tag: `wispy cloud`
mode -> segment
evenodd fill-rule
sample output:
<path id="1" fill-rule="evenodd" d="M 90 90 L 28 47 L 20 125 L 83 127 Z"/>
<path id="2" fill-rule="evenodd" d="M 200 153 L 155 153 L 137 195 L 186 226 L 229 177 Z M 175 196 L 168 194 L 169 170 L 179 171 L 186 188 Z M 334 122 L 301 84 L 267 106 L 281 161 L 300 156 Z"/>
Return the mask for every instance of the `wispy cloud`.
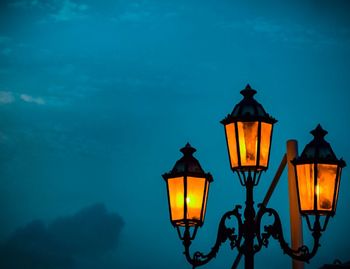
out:
<path id="1" fill-rule="evenodd" d="M 9 6 L 16 8 L 25 8 L 39 6 L 40 2 L 37 0 L 21 0 L 17 1 L 14 1 L 10 3 L 9 2 Z"/>
<path id="2" fill-rule="evenodd" d="M 35 97 L 25 94 L 21 94 L 20 97 L 21 100 L 28 103 L 32 103 L 36 104 L 41 105 L 45 104 L 45 100 L 43 98 L 39 97 Z"/>
<path id="3" fill-rule="evenodd" d="M 246 25 L 251 26 L 252 29 L 256 32 L 260 33 L 275 34 L 285 31 L 285 27 L 284 27 L 280 24 L 278 24 L 265 20 L 262 18 L 258 18 L 254 20 L 250 20 L 246 21 Z"/>
<path id="4" fill-rule="evenodd" d="M 130 0 L 130 3 L 126 4 L 122 11 L 123 12 L 115 12 L 110 19 L 112 22 L 117 23 L 119 22 L 124 23 L 128 23 L 139 24 L 168 20 L 175 18 L 179 15 L 179 9 L 176 5 L 175 7 L 171 5 L 169 6 L 166 5 L 161 8 L 158 6 L 146 1 L 136 3 L 136 2 L 132 3 Z"/>
<path id="5" fill-rule="evenodd" d="M 50 15 L 57 21 L 69 21 L 75 19 L 79 19 L 87 17 L 86 11 L 89 9 L 88 5 L 84 4 L 79 4 L 70 0 L 64 0 L 62 4 L 57 13 Z"/>
<path id="6" fill-rule="evenodd" d="M 124 13 L 119 16 L 120 21 L 127 22 L 137 22 L 144 21 L 150 18 L 152 13 L 144 11 L 138 12 L 133 12 L 129 11 Z"/>
<path id="7" fill-rule="evenodd" d="M 309 29 L 300 25 L 292 23 L 279 23 L 265 19 L 260 17 L 253 20 L 247 20 L 246 25 L 253 33 L 257 34 L 261 34 L 266 36 L 270 38 L 274 41 L 288 42 L 295 43 L 308 43 L 312 42 L 317 39 L 320 39 L 320 35 L 317 31 L 313 29 Z"/>
<path id="8" fill-rule="evenodd" d="M 349 41 L 349 33 L 340 29 L 337 29 L 337 39 L 333 35 L 327 32 L 326 30 L 308 26 L 286 21 L 284 22 L 278 22 L 261 17 L 256 17 L 258 18 L 242 21 L 233 21 L 221 22 L 217 24 L 217 27 L 230 30 L 241 30 L 253 35 L 259 35 L 264 36 L 275 42 L 281 42 L 288 43 L 295 45 L 313 44 L 316 46 L 323 46 L 336 45 L 342 43 L 341 39 Z"/>
<path id="9" fill-rule="evenodd" d="M 4 105 L 13 103 L 17 100 L 19 100 L 26 103 L 29 103 L 37 105 L 44 105 L 59 106 L 66 105 L 70 102 L 66 98 L 58 97 L 53 95 L 49 96 L 42 97 L 38 96 L 37 97 L 27 94 L 22 93 L 22 94 L 12 91 L 0 91 L 0 105 Z"/>
<path id="10" fill-rule="evenodd" d="M 2 55 L 7 56 L 11 55 L 11 54 L 13 51 L 13 49 L 7 47 L 3 49 L 2 48 L 1 53 Z"/>
<path id="11" fill-rule="evenodd" d="M 10 104 L 14 102 L 18 96 L 17 94 L 10 91 L 0 91 L 0 104 Z M 34 97 L 30 95 L 26 94 L 20 94 L 19 97 L 22 101 L 29 103 L 37 104 L 38 105 L 42 105 L 46 104 L 46 101 L 41 97 Z"/>
<path id="12" fill-rule="evenodd" d="M 0 91 L 0 104 L 9 104 L 14 102 L 15 100 L 13 93 L 8 91 Z"/>
<path id="13" fill-rule="evenodd" d="M 12 39 L 10 37 L 6 36 L 0 35 L 0 44 L 3 44 L 8 42 Z"/>
<path id="14" fill-rule="evenodd" d="M 37 22 L 41 23 L 45 23 L 53 20 L 57 22 L 71 21 L 72 20 L 86 18 L 87 16 L 86 11 L 90 8 L 87 4 L 79 2 L 79 3 L 73 0 L 62 0 L 50 1 L 28 0 L 20 0 L 9 4 L 10 7 L 15 8 L 26 9 L 30 8 L 45 11 L 45 14 L 50 14 L 44 17 Z"/>
<path id="15" fill-rule="evenodd" d="M 5 133 L 0 131 L 0 143 L 2 143 L 8 140 L 9 138 Z"/>
<path id="16" fill-rule="evenodd" d="M 1 35 L 0 36 L 0 54 L 4 56 L 8 56 L 12 53 L 13 49 L 9 47 L 11 42 L 11 38 L 7 36 Z"/>

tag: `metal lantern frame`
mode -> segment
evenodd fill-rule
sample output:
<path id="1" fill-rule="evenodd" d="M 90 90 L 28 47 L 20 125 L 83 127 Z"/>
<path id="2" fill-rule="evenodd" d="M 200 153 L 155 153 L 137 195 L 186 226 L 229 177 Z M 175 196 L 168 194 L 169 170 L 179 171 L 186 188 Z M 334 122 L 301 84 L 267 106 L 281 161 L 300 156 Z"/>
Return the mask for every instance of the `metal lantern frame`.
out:
<path id="1" fill-rule="evenodd" d="M 194 238 L 196 234 L 198 227 L 202 226 L 204 222 L 206 207 L 209 191 L 210 184 L 213 180 L 212 174 L 204 172 L 199 162 L 192 154 L 197 150 L 192 147 L 188 142 L 185 147 L 180 150 L 183 154 L 183 157 L 178 160 L 175 165 L 173 169 L 168 173 L 162 175 L 167 184 L 168 206 L 169 206 L 170 220 L 173 226 L 177 228 L 178 234 L 182 240 L 185 236 L 183 232 L 179 229 L 184 226 L 187 231 L 191 227 L 195 228 L 194 229 L 191 237 Z M 203 196 L 201 199 L 202 203 L 201 204 L 200 215 L 199 219 L 188 219 L 187 215 L 189 207 L 187 201 L 188 197 L 188 184 L 189 178 L 193 178 L 204 179 L 204 183 Z M 183 182 L 183 218 L 174 220 L 172 215 L 173 211 L 171 207 L 171 196 L 169 190 L 169 180 L 173 179 L 175 178 L 182 178 Z"/>
<path id="2" fill-rule="evenodd" d="M 301 155 L 291 161 L 294 167 L 296 179 L 296 183 L 299 205 L 300 214 L 306 218 L 309 229 L 313 230 L 316 228 L 311 226 L 310 216 L 315 216 L 315 222 L 319 221 L 321 217 L 325 217 L 324 223 L 321 227 L 322 232 L 326 229 L 329 219 L 335 215 L 339 190 L 342 168 L 346 167 L 346 164 L 343 159 L 338 159 L 329 143 L 323 138 L 328 132 L 322 128 L 319 123 L 316 128 L 310 132 L 315 137 L 312 141 L 306 145 Z M 318 209 L 318 204 L 319 198 L 316 190 L 318 185 L 318 180 L 319 170 L 318 165 L 335 165 L 337 166 L 335 174 L 333 195 L 332 197 L 331 210 L 326 210 Z M 313 179 L 312 177 L 314 194 L 313 201 L 313 210 L 304 210 L 301 205 L 303 198 L 299 186 L 299 182 L 302 175 L 299 174 L 297 169 L 298 165 L 313 165 Z"/>
<path id="3" fill-rule="evenodd" d="M 234 107 L 233 111 L 224 118 L 221 122 L 225 127 L 225 134 L 231 170 L 237 172 L 241 185 L 245 185 L 247 180 L 247 176 L 245 172 L 253 173 L 254 184 L 257 185 L 261 176 L 261 172 L 267 170 L 269 165 L 273 130 L 274 125 L 277 121 L 266 112 L 262 105 L 255 100 L 254 96 L 257 92 L 248 85 L 240 92 L 244 98 Z M 241 137 L 240 137 L 238 129 L 239 129 L 238 123 L 257 123 L 257 133 L 256 158 L 255 165 L 242 165 L 242 156 L 240 144 Z M 269 140 L 269 145 L 266 166 L 261 165 L 261 156 L 262 126 L 262 122 L 271 125 L 271 128 Z M 232 159 L 228 134 L 226 129 L 228 124 L 234 124 L 234 134 L 236 141 L 235 146 L 237 159 L 237 166 L 232 166 Z"/>

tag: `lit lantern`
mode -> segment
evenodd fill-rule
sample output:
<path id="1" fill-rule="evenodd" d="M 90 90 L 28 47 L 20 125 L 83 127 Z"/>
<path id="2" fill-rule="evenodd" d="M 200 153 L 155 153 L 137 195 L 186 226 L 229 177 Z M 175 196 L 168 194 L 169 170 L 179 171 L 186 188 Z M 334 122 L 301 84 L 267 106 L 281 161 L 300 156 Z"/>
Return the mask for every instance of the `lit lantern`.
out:
<path id="1" fill-rule="evenodd" d="M 324 140 L 324 136 L 328 133 L 319 124 L 314 131 L 310 131 L 314 138 L 305 148 L 300 156 L 292 160 L 295 170 L 297 185 L 299 204 L 299 208 L 302 215 L 320 215 L 332 216 L 335 214 L 342 168 L 347 164 L 341 159 L 337 159 L 329 143 Z"/>
<path id="2" fill-rule="evenodd" d="M 221 121 L 225 128 L 226 139 L 231 168 L 234 171 L 239 171 L 243 172 L 248 171 L 262 171 L 268 168 L 273 126 L 277 121 L 264 111 L 264 107 L 253 98 L 256 93 L 257 92 L 248 85 L 248 84 L 245 89 L 240 92 L 244 96 L 243 100 L 235 106 L 231 114 Z"/>
<path id="3" fill-rule="evenodd" d="M 193 154 L 196 150 L 188 144 L 180 150 L 184 156 L 178 160 L 172 170 L 168 173 L 163 174 L 163 177 L 167 183 L 168 199 L 171 223 L 177 227 L 181 226 L 188 227 L 195 226 L 196 228 L 202 226 L 204 221 L 207 200 L 210 182 L 214 181 L 210 173 L 205 173 L 197 159 L 193 157 Z"/>

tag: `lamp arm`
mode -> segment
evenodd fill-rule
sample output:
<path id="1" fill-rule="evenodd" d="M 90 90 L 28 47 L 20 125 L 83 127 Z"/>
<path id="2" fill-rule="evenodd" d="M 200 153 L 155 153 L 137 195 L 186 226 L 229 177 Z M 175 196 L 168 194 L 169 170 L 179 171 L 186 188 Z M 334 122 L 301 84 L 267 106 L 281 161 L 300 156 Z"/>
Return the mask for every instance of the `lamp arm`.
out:
<path id="1" fill-rule="evenodd" d="M 211 250 L 208 254 L 203 254 L 202 252 L 196 251 L 191 258 L 190 253 L 191 237 L 189 232 L 189 228 L 187 226 L 184 234 L 184 238 L 183 242 L 185 250 L 184 253 L 188 262 L 193 266 L 193 268 L 203 265 L 207 263 L 212 259 L 216 257 L 218 251 L 222 243 L 223 243 L 229 240 L 230 242 L 231 249 L 236 248 L 234 247 L 240 248 L 240 244 L 242 237 L 242 223 L 241 214 L 239 213 L 240 205 L 236 205 L 234 209 L 225 213 L 222 217 L 219 224 L 216 242 L 215 243 Z M 235 228 L 230 228 L 226 226 L 226 220 L 231 218 L 233 216 L 237 218 L 238 224 L 238 235 L 235 234 Z"/>
<path id="2" fill-rule="evenodd" d="M 308 263 L 310 259 L 314 257 L 320 245 L 319 243 L 321 235 L 321 230 L 318 217 L 316 220 L 313 231 L 312 235 L 314 240 L 312 250 L 310 251 L 309 247 L 305 245 L 301 246 L 296 250 L 289 247 L 289 244 L 285 241 L 282 227 L 281 220 L 276 210 L 271 208 L 267 208 L 263 205 L 259 205 L 260 209 L 258 212 L 256 221 L 258 246 L 255 246 L 257 252 L 263 246 L 268 247 L 268 241 L 271 236 L 279 241 L 281 247 L 284 253 L 296 260 L 302 261 Z M 267 213 L 269 216 L 273 215 L 275 221 L 270 225 L 265 225 L 264 228 L 265 233 L 261 233 L 260 229 L 262 216 Z"/>

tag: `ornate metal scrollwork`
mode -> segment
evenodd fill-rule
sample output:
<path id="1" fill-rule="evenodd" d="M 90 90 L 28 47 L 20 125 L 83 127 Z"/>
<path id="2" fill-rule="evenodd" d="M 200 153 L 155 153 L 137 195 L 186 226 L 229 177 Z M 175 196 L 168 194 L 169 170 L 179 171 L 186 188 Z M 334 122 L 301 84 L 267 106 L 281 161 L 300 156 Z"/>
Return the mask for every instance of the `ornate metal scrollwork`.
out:
<path id="1" fill-rule="evenodd" d="M 187 260 L 194 268 L 206 264 L 216 256 L 222 244 L 229 240 L 231 249 L 237 248 L 240 255 L 253 255 L 261 250 L 262 247 L 268 247 L 270 237 L 278 240 L 283 252 L 296 260 L 307 262 L 315 255 L 320 245 L 319 242 L 321 235 L 322 229 L 319 216 L 316 216 L 314 224 L 311 231 L 314 241 L 311 251 L 305 244 L 296 249 L 291 249 L 284 238 L 281 220 L 276 210 L 271 208 L 267 208 L 262 204 L 259 205 L 259 209 L 256 215 L 253 207 L 252 196 L 247 195 L 246 208 L 244 214 L 245 219 L 243 223 L 241 213 L 238 212 L 242 207 L 238 205 L 231 211 L 226 212 L 221 219 L 219 224 L 216 242 L 208 254 L 205 254 L 199 251 L 194 252 L 193 256 L 190 255 L 190 247 L 193 238 L 190 236 L 189 227 L 186 227 L 183 239 L 185 249 L 184 253 Z M 235 228 L 229 227 L 226 222 L 234 216 L 238 222 L 237 233 Z M 273 216 L 273 221 L 270 225 L 265 225 L 262 232 L 262 220 L 265 215 L 270 217 Z M 253 186 L 248 185 L 247 190 Z M 248 195 L 251 192 L 247 191 Z"/>
<path id="2" fill-rule="evenodd" d="M 188 262 L 194 267 L 192 268 L 203 265 L 207 263 L 212 259 L 216 257 L 218 251 L 222 243 L 226 242 L 228 239 L 230 242 L 230 246 L 232 249 L 236 247 L 240 248 L 241 241 L 242 237 L 242 227 L 243 223 L 242 222 L 241 215 L 238 210 L 242 208 L 239 204 L 231 211 L 229 211 L 224 214 L 220 221 L 218 229 L 217 238 L 215 243 L 211 250 L 208 254 L 204 254 L 200 251 L 196 251 L 191 258 L 190 251 L 191 240 L 190 236 L 186 236 L 188 234 L 185 230 L 185 237 L 183 242 L 185 249 L 184 253 Z M 238 224 L 238 234 L 235 233 L 237 229 L 233 228 L 227 227 L 226 222 L 229 218 L 230 220 L 232 216 L 236 217 Z"/>
<path id="3" fill-rule="evenodd" d="M 284 253 L 297 260 L 307 262 L 316 254 L 317 250 L 320 245 L 319 240 L 321 236 L 321 228 L 319 222 L 319 218 L 315 219 L 314 229 L 312 235 L 314 239 L 313 247 L 311 251 L 306 245 L 302 245 L 296 250 L 289 247 L 288 243 L 284 239 L 283 231 L 281 221 L 277 211 L 271 208 L 267 208 L 263 205 L 259 205 L 260 209 L 257 215 L 256 224 L 257 233 L 256 234 L 258 243 L 255 247 L 255 252 L 258 252 L 262 246 L 266 247 L 268 246 L 269 238 L 271 237 L 278 240 L 282 249 Z M 264 233 L 261 233 L 260 229 L 262 217 L 266 214 L 274 217 L 274 222 L 270 225 L 264 225 Z"/>

